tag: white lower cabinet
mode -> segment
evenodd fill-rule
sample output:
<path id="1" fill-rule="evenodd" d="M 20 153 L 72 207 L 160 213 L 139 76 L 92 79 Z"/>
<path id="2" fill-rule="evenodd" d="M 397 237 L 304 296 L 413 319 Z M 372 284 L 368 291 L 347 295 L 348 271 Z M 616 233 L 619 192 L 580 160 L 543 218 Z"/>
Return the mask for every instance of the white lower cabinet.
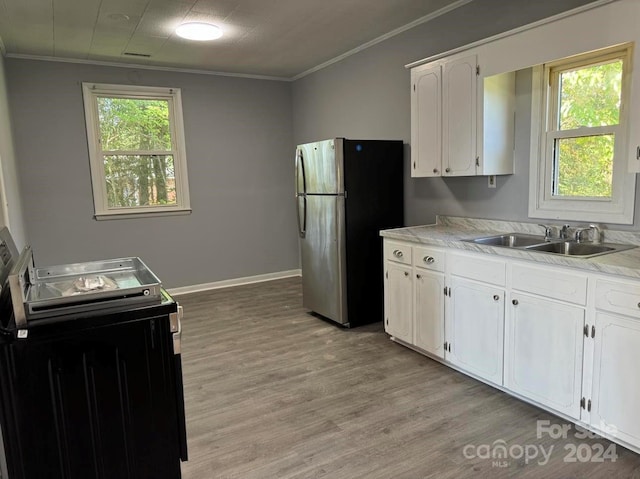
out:
<path id="1" fill-rule="evenodd" d="M 445 325 L 446 347 L 445 358 L 453 364 L 490 382 L 502 385 L 503 373 L 503 336 L 504 314 L 504 290 L 496 286 L 483 284 L 462 278 L 452 277 L 447 308 Z"/>
<path id="2" fill-rule="evenodd" d="M 590 422 L 596 428 L 614 437 L 619 438 L 640 448 L 640 409 L 637 404 L 640 397 L 640 376 L 637 371 L 640 360 L 640 319 L 603 312 L 597 312 L 595 322 L 595 342 L 592 390 L 587 406 L 590 410 Z M 640 301 L 640 295 L 635 302 Z"/>
<path id="3" fill-rule="evenodd" d="M 385 330 L 389 335 L 410 343 L 413 341 L 412 272 L 411 267 L 389 261 L 386 261 L 385 284 Z"/>
<path id="4" fill-rule="evenodd" d="M 582 270 L 498 257 L 490 254 L 464 252 L 385 239 L 385 330 L 394 338 L 453 367 L 581 424 L 640 453 L 640 375 L 637 371 L 640 360 L 640 281 Z"/>
<path id="5" fill-rule="evenodd" d="M 444 252 L 436 248 L 414 247 L 405 243 L 384 241 L 385 267 L 385 331 L 396 339 L 414 345 L 435 356 L 444 357 Z"/>
<path id="6" fill-rule="evenodd" d="M 507 309 L 505 352 L 505 387 L 513 391 L 570 416 L 580 420 L 582 389 L 583 335 L 585 317 L 585 311 L 583 307 L 556 302 L 540 297 L 518 292 L 512 292 Z"/>
<path id="7" fill-rule="evenodd" d="M 590 394 L 585 394 L 587 409 L 590 413 L 590 422 L 593 427 L 611 436 L 627 442 L 640 451 L 640 409 L 637 404 L 640 397 L 640 376 L 637 369 L 640 364 L 640 281 L 623 281 L 606 277 L 598 277 L 595 282 L 595 313 L 594 326 L 589 332 L 594 343 L 593 368 Z"/>
<path id="8" fill-rule="evenodd" d="M 417 268 L 415 275 L 415 345 L 420 348 L 438 357 L 443 358 L 445 353 L 444 348 L 444 295 L 444 274 Z"/>

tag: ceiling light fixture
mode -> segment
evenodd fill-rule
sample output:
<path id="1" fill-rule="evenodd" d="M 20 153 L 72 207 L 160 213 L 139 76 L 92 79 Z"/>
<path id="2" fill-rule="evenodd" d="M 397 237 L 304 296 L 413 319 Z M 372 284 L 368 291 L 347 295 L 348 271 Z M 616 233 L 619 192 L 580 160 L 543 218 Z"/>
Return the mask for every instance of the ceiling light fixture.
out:
<path id="1" fill-rule="evenodd" d="M 176 28 L 176 34 L 181 37 L 189 40 L 204 41 L 214 40 L 221 37 L 223 33 L 220 27 L 211 24 L 198 22 L 192 22 L 190 23 L 185 23 Z"/>

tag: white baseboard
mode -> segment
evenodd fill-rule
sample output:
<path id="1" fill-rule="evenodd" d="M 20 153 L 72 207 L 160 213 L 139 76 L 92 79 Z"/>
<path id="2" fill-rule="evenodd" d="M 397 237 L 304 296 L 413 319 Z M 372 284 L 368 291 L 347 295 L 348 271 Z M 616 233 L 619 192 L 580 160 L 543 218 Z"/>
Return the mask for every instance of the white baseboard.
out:
<path id="1" fill-rule="evenodd" d="M 301 276 L 301 268 L 292 270 L 270 273 L 247 277 L 238 278 L 188 286 L 166 289 L 173 296 L 191 293 L 237 286 L 274 280 L 297 276 Z"/>

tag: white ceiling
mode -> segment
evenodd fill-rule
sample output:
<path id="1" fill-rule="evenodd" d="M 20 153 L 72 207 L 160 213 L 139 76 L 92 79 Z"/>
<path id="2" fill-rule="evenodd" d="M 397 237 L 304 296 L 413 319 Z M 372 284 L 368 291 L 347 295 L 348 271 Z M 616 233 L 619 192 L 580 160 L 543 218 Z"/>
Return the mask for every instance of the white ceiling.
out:
<path id="1" fill-rule="evenodd" d="M 0 38 L 7 56 L 32 56 L 102 62 L 114 62 L 275 77 L 292 78 L 389 33 L 467 3 L 472 0 L 0 0 Z M 173 32 L 178 25 L 187 21 L 206 21 L 222 27 L 225 33 L 222 39 L 211 42 L 193 42 L 179 38 Z M 150 57 L 131 56 L 124 53 L 142 54 Z"/>

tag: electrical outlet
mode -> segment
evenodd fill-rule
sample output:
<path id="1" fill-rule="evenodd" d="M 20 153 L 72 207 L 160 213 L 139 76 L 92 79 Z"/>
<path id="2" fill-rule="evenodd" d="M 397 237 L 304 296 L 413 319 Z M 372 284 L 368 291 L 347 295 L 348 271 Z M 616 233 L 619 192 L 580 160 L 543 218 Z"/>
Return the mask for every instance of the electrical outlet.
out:
<path id="1" fill-rule="evenodd" d="M 488 176 L 488 188 L 496 188 L 496 177 L 495 175 L 492 175 Z"/>

